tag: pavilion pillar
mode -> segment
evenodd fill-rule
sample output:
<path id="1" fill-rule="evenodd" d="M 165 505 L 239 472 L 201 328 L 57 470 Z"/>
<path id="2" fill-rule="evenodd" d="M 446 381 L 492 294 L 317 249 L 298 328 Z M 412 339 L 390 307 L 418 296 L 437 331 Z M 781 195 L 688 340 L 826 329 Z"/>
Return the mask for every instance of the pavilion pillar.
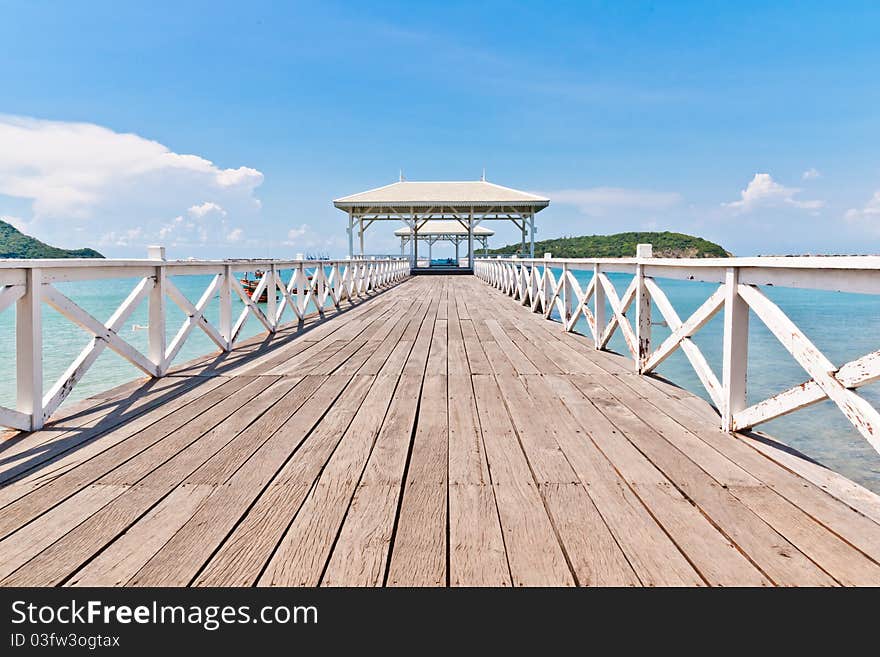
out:
<path id="1" fill-rule="evenodd" d="M 352 213 L 353 212 L 349 211 L 348 216 L 348 258 L 350 261 L 353 257 L 353 218 Z"/>
<path id="2" fill-rule="evenodd" d="M 433 259 L 432 254 L 432 249 L 434 241 L 429 235 L 428 241 L 429 251 L 428 255 L 429 255 L 428 261 L 429 259 L 429 268 L 431 265 L 431 263 Z"/>
<path id="3" fill-rule="evenodd" d="M 418 218 L 414 214 L 413 219 L 413 266 L 414 270 L 418 268 Z"/>
<path id="4" fill-rule="evenodd" d="M 456 235 L 454 239 L 455 249 L 455 265 L 456 267 L 460 266 L 459 259 L 459 248 L 460 238 Z"/>
<path id="5" fill-rule="evenodd" d="M 471 208 L 468 221 L 468 267 L 472 270 L 474 266 L 473 233 L 474 228 L 473 221 L 473 209 Z"/>
<path id="6" fill-rule="evenodd" d="M 402 235 L 400 245 L 400 256 L 404 258 L 405 252 L 405 239 Z"/>
<path id="7" fill-rule="evenodd" d="M 364 242 L 364 230 L 363 221 L 362 217 L 359 221 L 359 227 L 360 249 L 360 254 L 362 257 L 365 255 Z"/>
<path id="8" fill-rule="evenodd" d="M 530 253 L 529 257 L 534 259 L 535 255 L 535 234 L 534 217 L 534 213 L 529 213 L 530 235 Z"/>
<path id="9" fill-rule="evenodd" d="M 521 242 L 520 257 L 524 257 L 526 250 L 526 221 L 524 216 L 521 219 L 522 222 L 521 227 Z"/>

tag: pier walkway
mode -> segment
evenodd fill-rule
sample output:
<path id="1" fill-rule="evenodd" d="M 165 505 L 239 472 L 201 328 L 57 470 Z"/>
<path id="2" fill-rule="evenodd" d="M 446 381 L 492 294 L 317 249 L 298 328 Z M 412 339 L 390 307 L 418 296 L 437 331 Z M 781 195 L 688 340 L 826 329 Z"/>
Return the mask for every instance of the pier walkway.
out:
<path id="1" fill-rule="evenodd" d="M 566 332 L 472 276 L 412 277 L 357 302 L 334 315 L 243 343 L 231 352 L 184 365 L 165 377 L 118 388 L 61 412 L 41 430 L 10 438 L 0 448 L 0 585 L 290 585 L 355 586 L 704 585 L 880 585 L 880 498 L 770 440 L 722 433 L 717 413 L 699 398 L 658 378 L 634 373 L 631 359 L 593 348 L 588 337 Z"/>

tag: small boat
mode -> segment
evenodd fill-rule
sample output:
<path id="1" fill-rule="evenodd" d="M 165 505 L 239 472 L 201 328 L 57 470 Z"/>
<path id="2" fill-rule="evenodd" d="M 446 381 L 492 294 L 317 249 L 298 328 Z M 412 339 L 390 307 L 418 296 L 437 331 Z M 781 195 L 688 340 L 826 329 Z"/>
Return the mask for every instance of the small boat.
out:
<path id="1" fill-rule="evenodd" d="M 253 272 L 254 278 L 251 280 L 246 272 L 245 275 L 240 281 L 242 287 L 249 296 L 253 298 L 253 296 L 264 274 L 263 270 L 257 270 Z M 254 299 L 259 303 L 266 303 L 268 300 L 267 290 L 264 289 L 262 293 L 258 299 Z"/>
<path id="2" fill-rule="evenodd" d="M 247 273 L 240 280 L 242 287 L 248 295 L 252 298 L 264 275 L 263 270 L 257 270 L 253 272 L 254 279 L 249 278 Z M 267 290 L 263 290 L 260 296 L 256 301 L 259 303 L 266 303 L 268 300 Z M 313 279 L 313 274 L 308 274 L 309 287 Z M 294 294 L 298 292 L 298 288 L 294 288 L 290 291 Z"/>

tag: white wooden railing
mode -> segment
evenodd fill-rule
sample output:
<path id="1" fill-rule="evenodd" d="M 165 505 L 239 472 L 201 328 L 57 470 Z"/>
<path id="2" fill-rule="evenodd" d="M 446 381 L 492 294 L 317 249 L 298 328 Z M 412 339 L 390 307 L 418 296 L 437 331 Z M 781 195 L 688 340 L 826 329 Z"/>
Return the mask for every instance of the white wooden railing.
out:
<path id="1" fill-rule="evenodd" d="M 564 330 L 573 331 L 580 316 L 584 318 L 597 349 L 604 349 L 618 328 L 639 372 L 647 375 L 680 347 L 720 414 L 723 430 L 741 431 L 827 399 L 832 400 L 861 434 L 880 452 L 880 413 L 855 390 L 880 378 L 880 350 L 836 367 L 758 286 L 767 285 L 872 294 L 880 294 L 880 256 L 786 257 L 695 259 L 652 258 L 650 245 L 639 245 L 636 258 L 600 259 L 531 259 L 501 258 L 476 260 L 474 275 L 548 318 L 555 307 Z M 807 381 L 749 406 L 746 400 L 749 310 L 764 323 L 807 374 Z M 720 284 L 690 317 L 680 318 L 657 279 L 693 280 Z M 720 380 L 691 338 L 714 316 L 723 311 L 723 368 Z M 651 318 L 652 300 L 672 334 L 657 345 L 651 339 Z M 611 271 L 634 275 L 624 293 L 619 296 L 608 276 Z M 593 273 L 584 290 L 572 273 L 576 269 Z M 867 326 L 880 344 L 880 326 Z M 632 324 L 627 311 L 635 304 Z M 612 315 L 606 320 L 606 299 Z"/>
<path id="2" fill-rule="evenodd" d="M 273 260 L 165 261 L 162 247 L 151 247 L 149 259 L 135 260 L 54 259 L 50 260 L 0 260 L 0 312 L 16 304 L 16 409 L 0 406 L 0 426 L 24 430 L 37 430 L 64 401 L 105 348 L 111 349 L 151 378 L 165 375 L 195 327 L 203 331 L 221 351 L 230 351 L 239 339 L 242 327 L 250 316 L 254 316 L 270 334 L 287 324 L 302 321 L 311 308 L 322 315 L 330 300 L 337 309 L 340 304 L 401 280 L 409 274 L 409 261 L 399 258 L 315 261 Z M 43 386 L 42 306 L 44 302 L 94 337 L 44 395 Z M 97 320 L 53 285 L 60 282 L 125 278 L 139 279 L 129 295 L 106 322 Z M 145 298 L 148 304 L 148 351 L 143 354 L 120 336 L 120 330 Z M 210 275 L 211 280 L 197 302 L 190 301 L 171 280 L 171 276 Z M 169 299 L 187 316 L 171 340 L 166 333 L 166 304 Z M 243 289 L 238 274 L 258 270 L 265 272 L 251 295 Z M 219 297 L 219 321 L 216 327 L 206 318 L 206 309 L 213 298 Z M 237 317 L 233 316 L 233 297 L 239 297 L 245 306 Z M 268 288 L 266 303 L 256 303 Z M 290 271 L 288 282 L 283 281 L 282 272 Z"/>

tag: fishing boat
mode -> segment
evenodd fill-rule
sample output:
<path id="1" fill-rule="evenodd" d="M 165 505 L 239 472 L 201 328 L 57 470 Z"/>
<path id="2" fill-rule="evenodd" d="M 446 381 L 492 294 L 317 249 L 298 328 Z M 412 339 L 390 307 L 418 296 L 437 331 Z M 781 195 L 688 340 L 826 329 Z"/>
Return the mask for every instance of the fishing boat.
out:
<path id="1" fill-rule="evenodd" d="M 249 278 L 248 273 L 245 273 L 244 277 L 240 279 L 241 286 L 252 299 L 263 277 L 265 272 L 261 270 L 257 270 L 253 272 L 253 278 Z M 259 298 L 255 300 L 259 303 L 265 303 L 269 300 L 267 290 L 271 284 L 267 284 L 266 289 L 264 289 Z M 310 286 L 314 276 L 314 273 L 307 273 L 307 279 Z M 298 292 L 297 286 L 289 291 L 294 294 Z"/>
<path id="2" fill-rule="evenodd" d="M 253 272 L 254 279 L 249 278 L 247 272 L 240 280 L 242 287 L 248 295 L 252 298 L 264 275 L 263 270 L 257 270 Z M 268 300 L 268 296 L 267 289 L 264 289 L 259 298 L 255 300 L 259 303 L 266 303 Z"/>

